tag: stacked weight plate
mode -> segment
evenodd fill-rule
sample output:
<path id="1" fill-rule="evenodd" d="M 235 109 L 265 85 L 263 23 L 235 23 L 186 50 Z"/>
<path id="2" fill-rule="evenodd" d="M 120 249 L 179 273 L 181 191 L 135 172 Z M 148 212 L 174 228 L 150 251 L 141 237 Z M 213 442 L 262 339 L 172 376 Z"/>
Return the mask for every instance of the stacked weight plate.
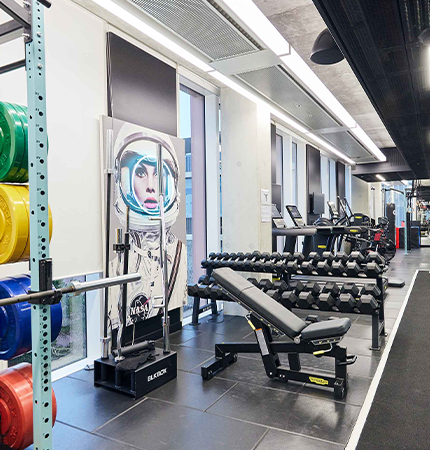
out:
<path id="1" fill-rule="evenodd" d="M 31 305 L 27 302 L 14 304 L 0 307 L 0 360 L 8 360 L 25 353 L 31 350 Z M 0 299 L 8 298 L 28 293 L 30 286 L 30 278 L 27 274 L 21 276 L 4 278 L 0 280 Z M 51 309 L 51 340 L 54 341 L 60 333 L 62 321 L 62 311 L 61 304 L 59 303 L 54 305 L 45 307 Z"/>
<path id="2" fill-rule="evenodd" d="M 0 102 L 0 181 L 4 182 L 19 183 L 24 183 L 28 181 L 28 135 L 27 108 L 24 106 L 17 105 L 4 102 Z"/>
<path id="3" fill-rule="evenodd" d="M 29 193 L 28 186 L 22 185 L 18 185 L 0 184 L 0 264 L 9 263 L 28 260 L 30 256 L 30 216 Z M 50 238 L 52 235 L 52 216 L 49 208 L 49 224 L 45 225 L 50 227 Z"/>

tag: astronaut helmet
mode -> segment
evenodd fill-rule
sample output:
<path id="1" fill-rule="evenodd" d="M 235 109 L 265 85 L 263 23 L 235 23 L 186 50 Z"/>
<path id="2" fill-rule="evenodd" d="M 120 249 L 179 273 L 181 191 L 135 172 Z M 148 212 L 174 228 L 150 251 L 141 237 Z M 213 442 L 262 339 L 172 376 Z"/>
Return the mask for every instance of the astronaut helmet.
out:
<path id="1" fill-rule="evenodd" d="M 162 149 L 162 170 L 164 185 L 163 193 L 164 201 L 164 212 L 166 227 L 170 227 L 175 221 L 179 212 L 179 199 L 178 184 L 179 170 L 177 158 L 169 137 L 162 138 L 145 132 L 136 132 L 125 136 L 124 140 L 117 139 L 118 145 L 116 150 L 115 167 L 116 196 L 115 209 L 122 225 L 125 226 L 127 205 L 130 209 L 130 229 L 142 231 L 156 231 L 160 225 L 153 219 L 160 215 L 159 177 L 157 165 L 158 149 L 160 145 Z"/>

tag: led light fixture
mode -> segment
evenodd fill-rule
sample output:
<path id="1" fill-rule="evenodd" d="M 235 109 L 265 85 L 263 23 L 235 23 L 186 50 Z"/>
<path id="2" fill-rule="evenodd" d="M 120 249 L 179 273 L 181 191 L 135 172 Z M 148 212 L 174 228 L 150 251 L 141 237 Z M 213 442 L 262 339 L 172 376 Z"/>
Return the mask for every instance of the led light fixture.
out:
<path id="1" fill-rule="evenodd" d="M 377 177 L 375 178 L 377 178 L 381 181 L 386 181 L 384 177 L 379 174 L 374 175 Z"/>

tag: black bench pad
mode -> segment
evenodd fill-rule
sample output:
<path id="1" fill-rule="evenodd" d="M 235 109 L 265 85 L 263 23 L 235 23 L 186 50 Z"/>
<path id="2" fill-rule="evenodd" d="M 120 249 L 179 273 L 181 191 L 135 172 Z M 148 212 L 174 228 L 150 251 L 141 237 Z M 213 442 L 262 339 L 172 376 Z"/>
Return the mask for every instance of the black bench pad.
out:
<path id="1" fill-rule="evenodd" d="M 329 320 L 321 322 L 312 323 L 302 330 L 301 337 L 303 341 L 308 341 L 332 337 L 339 337 L 344 335 L 348 331 L 351 326 L 351 320 L 348 318 L 339 318 L 341 319 Z"/>
<path id="2" fill-rule="evenodd" d="M 301 334 L 302 341 L 307 341 L 321 339 L 331 337 L 338 337 L 342 336 L 349 330 L 351 323 L 350 318 L 344 318 L 315 323 L 308 325 L 304 321 L 263 292 L 230 268 L 220 268 L 213 271 L 213 276 L 219 285 L 223 288 L 238 301 L 251 311 L 256 313 L 281 332 L 293 339 Z"/>
<path id="3" fill-rule="evenodd" d="M 259 315 L 277 329 L 291 338 L 297 337 L 306 326 L 306 322 L 301 319 L 235 272 L 229 268 L 220 268 L 213 271 L 213 276 L 219 285 L 239 300 L 244 305 L 252 311 Z"/>

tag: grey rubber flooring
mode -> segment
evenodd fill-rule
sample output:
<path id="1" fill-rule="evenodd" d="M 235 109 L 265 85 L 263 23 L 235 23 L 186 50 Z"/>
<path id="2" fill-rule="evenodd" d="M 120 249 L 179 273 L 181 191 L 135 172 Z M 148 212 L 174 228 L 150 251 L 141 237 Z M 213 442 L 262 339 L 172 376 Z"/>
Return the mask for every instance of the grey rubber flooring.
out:
<path id="1" fill-rule="evenodd" d="M 200 377 L 200 365 L 214 356 L 214 343 L 252 339 L 252 331 L 243 317 L 219 315 L 215 324 L 209 316 L 201 318 L 199 327 L 186 326 L 172 335 L 173 350 L 178 352 L 178 378 L 137 401 L 111 391 L 93 387 L 93 373 L 83 371 L 73 374 L 54 383 L 58 406 L 57 423 L 53 430 L 54 449 L 107 450 L 115 449 L 170 450 L 260 450 L 309 449 L 328 450 L 345 448 L 381 357 L 381 352 L 370 351 L 371 325 L 370 317 L 351 314 L 352 328 L 343 341 L 349 352 L 358 355 L 357 363 L 349 367 L 350 381 L 347 397 L 341 401 L 334 401 L 332 390 L 293 382 L 283 384 L 267 378 L 260 358 L 256 355 L 239 355 L 239 361 L 206 382 Z M 413 250 L 408 256 L 398 253 L 390 265 L 389 274 L 406 279 L 406 286 L 400 289 L 390 288 L 386 302 L 387 332 L 390 333 L 416 269 L 430 267 L 430 249 Z M 332 370 L 332 360 L 308 356 L 302 358 L 302 366 L 318 370 Z"/>

